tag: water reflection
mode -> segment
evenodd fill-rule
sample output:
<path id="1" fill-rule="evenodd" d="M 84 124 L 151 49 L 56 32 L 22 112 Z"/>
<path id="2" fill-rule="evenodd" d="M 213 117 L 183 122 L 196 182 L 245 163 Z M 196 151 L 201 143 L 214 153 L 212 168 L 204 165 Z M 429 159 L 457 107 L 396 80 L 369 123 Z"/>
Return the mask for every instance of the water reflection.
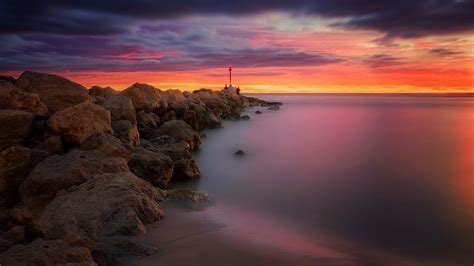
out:
<path id="1" fill-rule="evenodd" d="M 386 263 L 396 265 L 405 262 L 452 264 L 457 263 L 471 265 L 474 258 L 474 98 L 460 98 L 375 96 L 262 95 L 265 99 L 285 102 L 280 111 L 262 110 L 264 114 L 254 115 L 255 109 L 248 111 L 251 121 L 226 122 L 223 129 L 208 131 L 201 150 L 195 154 L 203 174 L 202 180 L 184 185 L 209 192 L 215 204 L 203 211 L 209 219 L 228 225 L 228 231 L 236 231 L 242 245 L 250 244 L 255 239 L 276 241 L 278 249 L 291 251 L 297 248 L 315 256 L 349 258 L 356 264 L 363 264 L 381 256 L 387 258 Z M 247 155 L 239 159 L 232 155 L 236 149 L 243 149 Z"/>

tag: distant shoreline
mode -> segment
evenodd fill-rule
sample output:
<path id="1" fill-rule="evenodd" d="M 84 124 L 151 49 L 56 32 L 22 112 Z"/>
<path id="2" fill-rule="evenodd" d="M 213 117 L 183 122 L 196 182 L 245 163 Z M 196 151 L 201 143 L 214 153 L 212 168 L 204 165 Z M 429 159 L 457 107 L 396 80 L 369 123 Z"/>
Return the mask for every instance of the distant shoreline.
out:
<path id="1" fill-rule="evenodd" d="M 424 93 L 416 92 L 412 93 L 408 92 L 402 93 L 363 93 L 365 92 L 357 93 L 332 93 L 316 92 L 314 93 L 243 93 L 243 95 L 276 95 L 274 94 L 283 95 L 305 95 L 309 94 L 313 95 L 336 96 L 399 96 L 422 97 L 429 97 L 427 96 L 434 97 L 432 96 L 439 97 L 474 97 L 474 92 L 461 93 L 451 92 L 453 93 L 447 92 L 428 92 Z"/>

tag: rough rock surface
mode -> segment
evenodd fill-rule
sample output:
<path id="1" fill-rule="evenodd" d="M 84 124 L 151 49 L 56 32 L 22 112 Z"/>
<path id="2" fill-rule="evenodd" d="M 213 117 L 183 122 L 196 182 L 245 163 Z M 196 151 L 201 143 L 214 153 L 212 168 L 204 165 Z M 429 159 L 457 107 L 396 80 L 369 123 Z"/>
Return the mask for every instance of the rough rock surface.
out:
<path id="1" fill-rule="evenodd" d="M 35 148 L 36 149 L 45 151 L 52 155 L 62 153 L 63 151 L 62 143 L 61 138 L 60 136 L 52 136 L 48 138 L 43 142 L 39 143 Z"/>
<path id="2" fill-rule="evenodd" d="M 48 107 L 42 102 L 37 94 L 33 94 L 22 91 L 15 87 L 12 83 L 8 82 L 0 82 L 0 109 L 6 109 L 21 110 L 31 112 L 40 115 L 48 115 Z"/>
<path id="3" fill-rule="evenodd" d="M 122 158 L 116 157 L 107 157 L 101 152 L 97 150 L 84 151 L 74 150 L 64 155 L 54 155 L 49 157 L 37 165 L 31 172 L 20 187 L 20 195 L 24 203 L 32 208 L 37 209 L 51 201 L 55 196 L 58 191 L 79 185 L 91 179 L 96 175 L 102 173 L 115 173 L 128 171 L 127 161 Z"/>
<path id="4" fill-rule="evenodd" d="M 113 256 L 153 254 L 157 249 L 136 242 L 126 236 L 145 233 L 145 224 L 159 220 L 163 214 L 158 202 L 164 198 L 203 201 L 208 199 L 207 194 L 184 189 L 162 190 L 170 181 L 192 179 L 200 176 L 199 169 L 190 152 L 201 144 L 199 132 L 204 129 L 219 127 L 222 119 L 239 119 L 242 108 L 250 106 L 271 106 L 267 102 L 239 95 L 232 88 L 218 92 L 206 89 L 182 93 L 177 90 L 161 91 L 149 85 L 136 83 L 121 93 L 109 88 L 93 87 L 88 91 L 80 85 L 58 76 L 25 71 L 18 80 L 0 77 L 0 189 L 0 237 L 0 264 L 29 264 L 52 265 L 69 263 L 84 265 L 115 265 L 120 262 Z"/>
<path id="5" fill-rule="evenodd" d="M 34 150 L 21 146 L 13 146 L 0 152 L 0 195 L 10 200 L 15 200 L 16 196 L 18 193 L 18 188 L 31 171 L 38 163 L 46 158 L 50 154 L 46 152 L 38 150 Z"/>
<path id="6" fill-rule="evenodd" d="M 128 97 L 132 101 L 133 105 L 137 111 L 142 110 L 148 112 L 152 112 L 158 110 L 159 107 L 165 104 L 160 95 L 161 91 L 153 86 L 146 84 L 135 83 L 133 85 L 121 92 L 121 95 Z"/>
<path id="7" fill-rule="evenodd" d="M 104 107 L 111 112 L 111 117 L 112 121 L 123 120 L 128 120 L 133 124 L 137 124 L 136 114 L 135 109 L 131 101 L 128 97 L 120 95 L 110 97 L 104 101 L 103 106 Z"/>
<path id="8" fill-rule="evenodd" d="M 208 201 L 209 198 L 207 193 L 198 192 L 188 189 L 172 189 L 168 190 L 162 190 L 161 193 L 165 198 L 170 199 L 189 199 L 198 202 Z"/>
<path id="9" fill-rule="evenodd" d="M 201 175 L 199 168 L 196 162 L 193 158 L 189 150 L 190 149 L 189 145 L 183 142 L 178 142 L 174 139 L 168 136 L 164 136 L 155 138 L 147 142 L 142 144 L 142 146 L 149 150 L 156 152 L 162 153 L 168 156 L 173 160 L 174 164 L 172 180 L 185 180 L 194 179 L 200 177 Z"/>
<path id="10" fill-rule="evenodd" d="M 114 136 L 118 138 L 129 147 L 131 147 L 136 146 L 140 144 L 140 135 L 138 130 L 137 125 L 133 125 L 130 121 L 126 120 L 118 120 L 112 122 L 112 127 L 114 132 Z"/>
<path id="11" fill-rule="evenodd" d="M 66 141 L 72 144 L 81 144 L 84 140 L 93 135 L 99 133 L 112 133 L 111 120 L 110 112 L 98 105 L 89 102 L 85 102 L 68 108 L 53 114 L 47 122 L 49 128 L 52 132 L 63 136 Z"/>
<path id="12" fill-rule="evenodd" d="M 31 135 L 33 130 L 33 126 L 36 118 L 35 114 L 26 111 L 14 110 L 0 109 L 0 151 L 10 146 L 18 144 L 23 144 Z"/>
<path id="13" fill-rule="evenodd" d="M 139 177 L 140 177 L 148 181 L 153 185 L 161 188 L 165 188 L 170 180 L 172 176 L 174 163 L 167 155 L 154 151 L 148 150 L 141 147 L 136 147 L 133 152 L 133 157 L 128 163 L 130 170 Z"/>
<path id="14" fill-rule="evenodd" d="M 103 237 L 118 235 L 134 235 L 146 232 L 145 224 L 154 222 L 162 218 L 163 214 L 158 202 L 163 199 L 153 186 L 129 172 L 103 174 L 77 187 L 77 189 L 71 192 L 63 191 L 48 205 L 37 221 L 35 229 L 43 233 L 46 238 L 61 238 L 71 243 L 90 245 L 91 241 Z"/>
<path id="15" fill-rule="evenodd" d="M 132 158 L 132 152 L 119 139 L 109 134 L 104 133 L 100 133 L 92 136 L 87 139 L 83 142 L 81 146 L 81 150 L 98 150 L 104 153 L 105 155 L 113 157 L 119 157 L 123 158 L 128 161 Z"/>
<path id="16" fill-rule="evenodd" d="M 138 126 L 138 130 L 141 138 L 149 139 L 155 137 L 157 133 L 158 125 L 160 121 L 160 117 L 157 114 L 153 113 L 149 113 L 142 111 L 141 111 L 137 113 Z"/>
<path id="17" fill-rule="evenodd" d="M 38 94 L 40 98 L 48 107 L 52 113 L 75 105 L 91 99 L 86 88 L 81 85 L 56 75 L 26 71 L 24 71 L 15 83 L 15 86 L 26 92 Z"/>
<path id="18" fill-rule="evenodd" d="M 178 140 L 183 141 L 190 145 L 190 149 L 194 149 L 198 148 L 201 143 L 200 135 L 194 130 L 185 122 L 181 120 L 173 120 L 166 122 L 159 128 L 157 132 L 161 135 L 167 135 L 172 137 Z"/>
<path id="19" fill-rule="evenodd" d="M 65 265 L 68 263 L 72 263 L 69 265 L 96 265 L 88 248 L 77 246 L 71 246 L 61 240 L 51 240 L 37 239 L 28 245 L 16 245 L 12 247 L 5 252 L 0 254 L 0 265 Z"/>
<path id="20" fill-rule="evenodd" d="M 117 91 L 110 87 L 109 86 L 105 87 L 96 86 L 92 86 L 89 90 L 89 95 L 93 97 L 99 97 L 103 100 L 118 94 L 118 91 Z"/>

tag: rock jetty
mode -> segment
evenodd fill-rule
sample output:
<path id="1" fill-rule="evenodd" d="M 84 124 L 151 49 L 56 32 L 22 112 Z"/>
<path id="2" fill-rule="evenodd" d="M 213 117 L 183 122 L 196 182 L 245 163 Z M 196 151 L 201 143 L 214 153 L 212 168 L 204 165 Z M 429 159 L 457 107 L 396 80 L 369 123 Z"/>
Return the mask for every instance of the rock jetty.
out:
<path id="1" fill-rule="evenodd" d="M 0 76 L 0 265 L 56 265 L 60 264 L 83 265 L 116 265 L 118 254 L 148 255 L 155 252 L 156 248 L 133 242 L 128 236 L 147 233 L 145 225 L 159 221 L 165 214 L 159 203 L 166 198 L 186 198 L 198 201 L 207 200 L 207 194 L 184 190 L 166 190 L 168 184 L 178 180 L 188 180 L 200 177 L 199 167 L 190 153 L 201 145 L 201 130 L 220 127 L 222 119 L 239 119 L 241 109 L 252 106 L 274 106 L 256 98 L 243 96 L 229 90 L 215 91 L 204 89 L 188 92 L 173 90 L 163 91 L 150 85 L 137 83 L 120 92 L 108 87 L 93 87 L 89 89 L 72 81 L 56 75 L 26 71 L 17 79 Z"/>

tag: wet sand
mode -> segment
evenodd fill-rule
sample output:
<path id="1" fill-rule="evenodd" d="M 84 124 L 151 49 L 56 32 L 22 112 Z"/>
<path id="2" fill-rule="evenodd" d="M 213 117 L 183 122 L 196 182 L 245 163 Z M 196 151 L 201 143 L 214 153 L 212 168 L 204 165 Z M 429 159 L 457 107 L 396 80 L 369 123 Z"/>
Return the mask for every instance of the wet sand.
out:
<path id="1" fill-rule="evenodd" d="M 317 239 L 312 239 L 275 222 L 249 213 L 245 215 L 254 215 L 246 221 L 241 217 L 232 222 L 233 217 L 216 217 L 230 211 L 240 216 L 244 214 L 236 210 L 223 209 L 212 204 L 196 204 L 187 202 L 163 202 L 163 206 L 166 211 L 166 217 L 162 221 L 147 227 L 147 234 L 136 238 L 140 242 L 157 246 L 159 250 L 156 254 L 142 258 L 128 257 L 123 260 L 125 265 L 145 266 L 156 265 L 335 265 L 367 265 L 371 264 L 382 265 L 418 265 L 413 262 L 388 254 L 367 250 L 361 251 L 354 247 L 348 247 L 341 243 L 334 243 L 338 248 L 329 247 L 318 243 Z M 321 240 L 327 241 L 327 236 L 321 236 Z"/>

